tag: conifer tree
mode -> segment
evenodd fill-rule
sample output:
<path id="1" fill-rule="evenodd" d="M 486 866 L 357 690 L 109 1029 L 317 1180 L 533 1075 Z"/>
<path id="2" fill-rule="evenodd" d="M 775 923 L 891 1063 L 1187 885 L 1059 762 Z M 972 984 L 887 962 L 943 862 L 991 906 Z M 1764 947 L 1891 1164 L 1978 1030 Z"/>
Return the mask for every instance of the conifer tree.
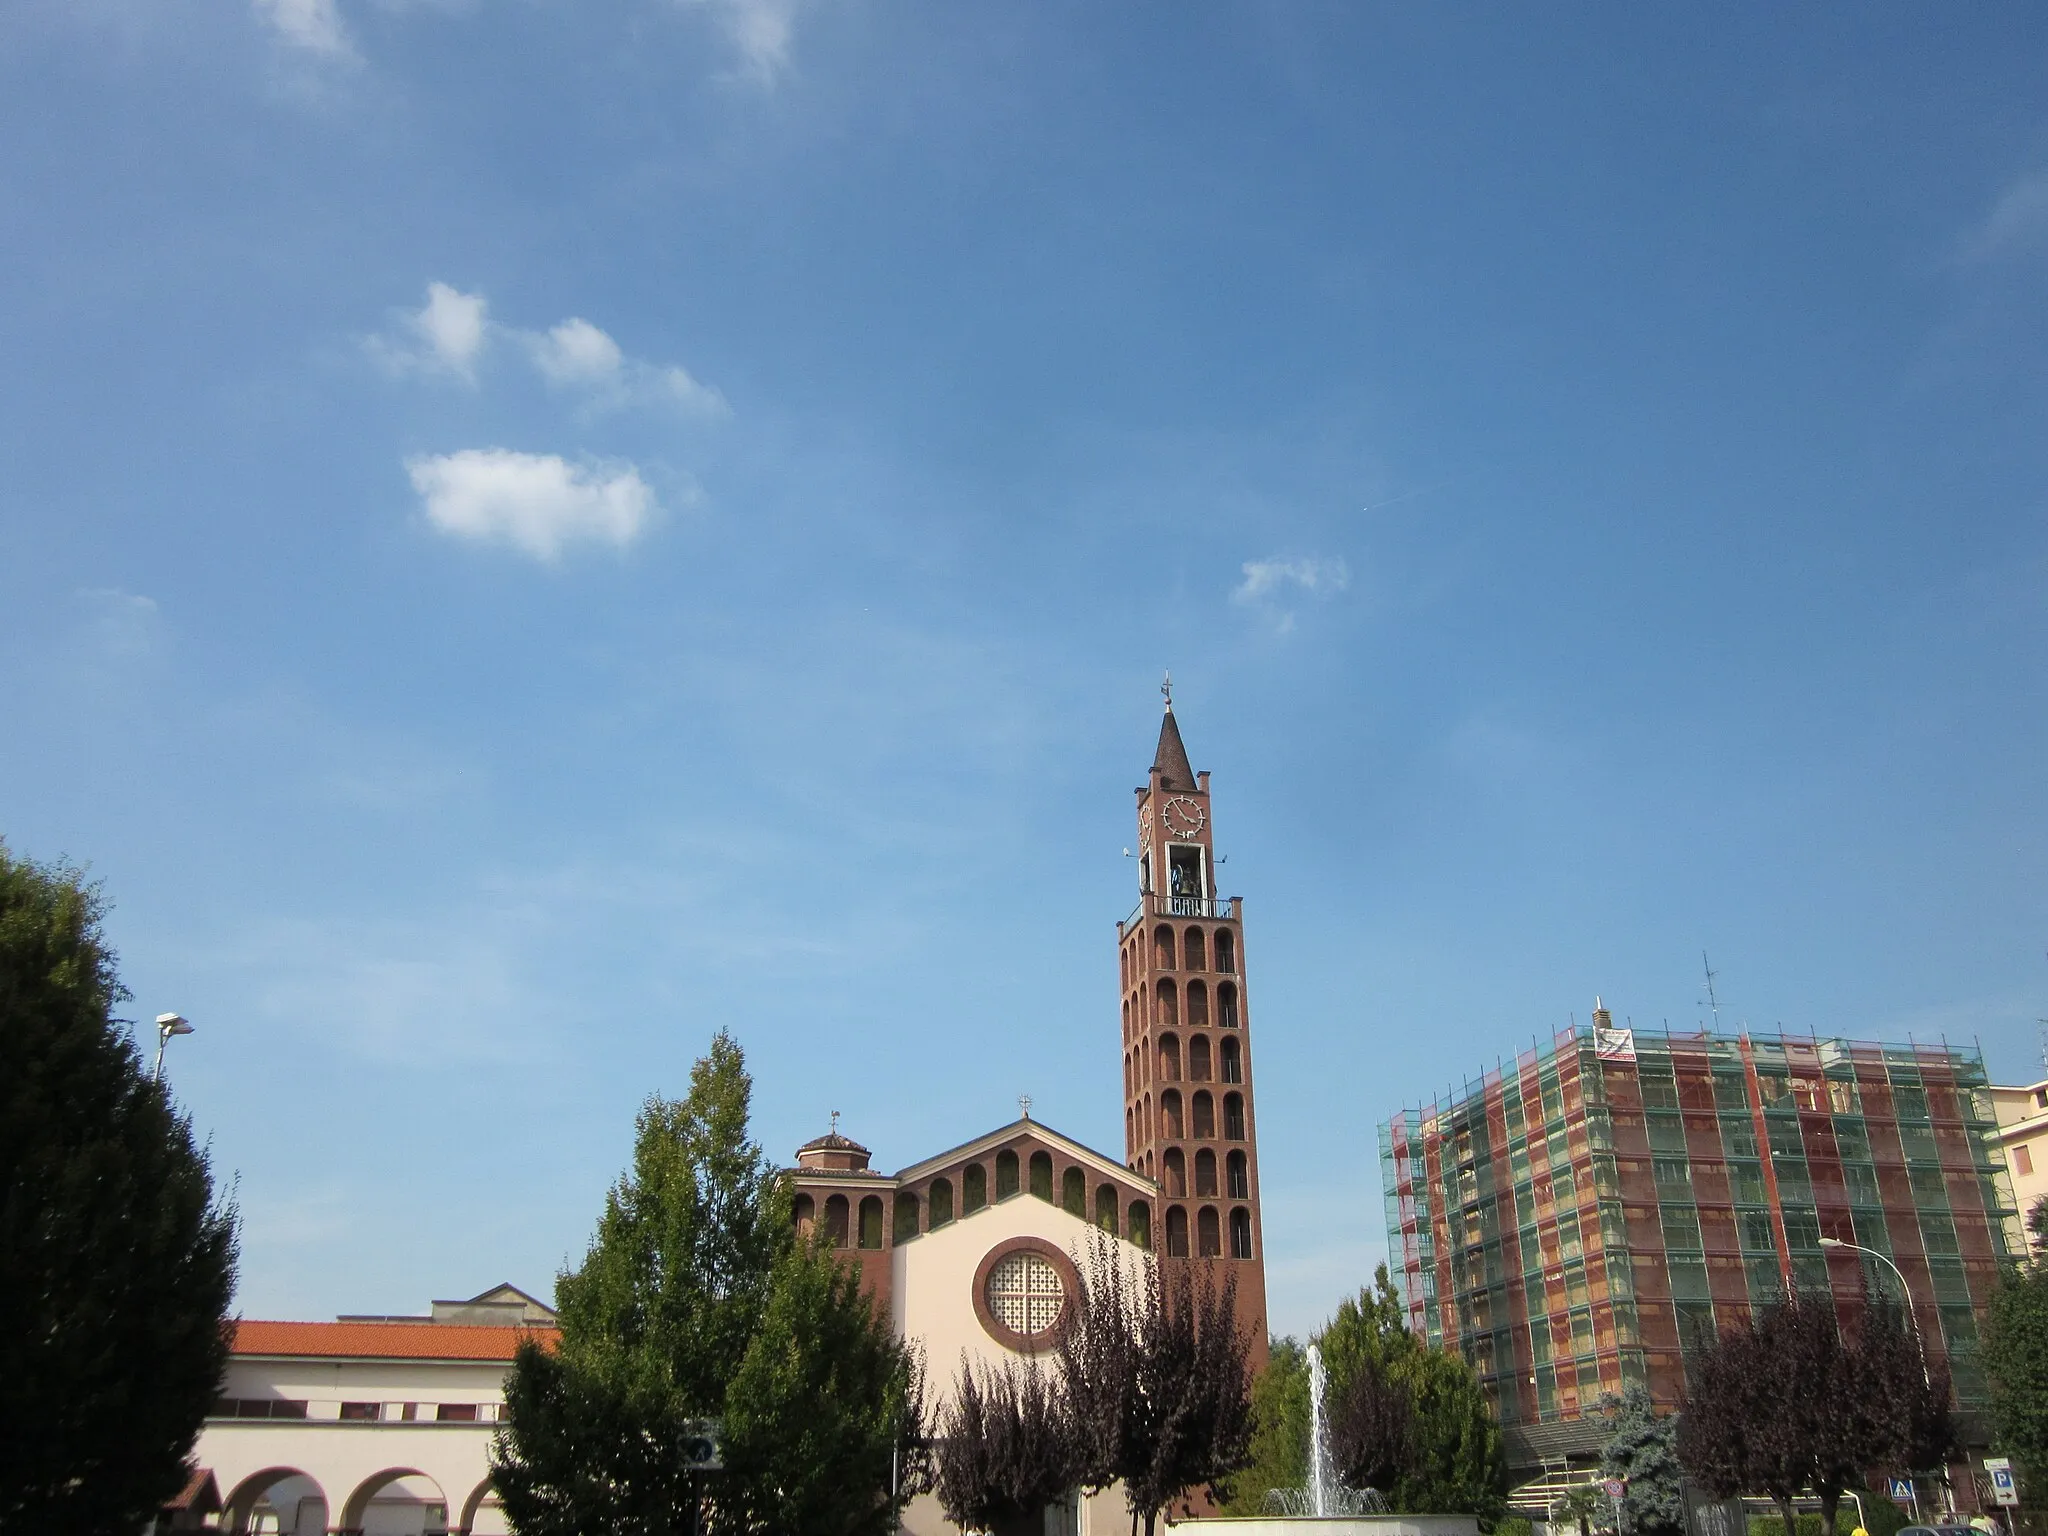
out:
<path id="1" fill-rule="evenodd" d="M 207 1159 L 110 1009 L 126 995 L 101 930 L 102 896 L 76 869 L 18 860 L 0 843 L 0 1270 L 0 1527 L 59 1535 L 140 1529 L 186 1483 L 187 1459 L 228 1361 L 225 1320 L 236 1280 L 235 1213 L 214 1195 Z"/>
<path id="2" fill-rule="evenodd" d="M 861 1535 L 891 1531 L 907 1488 L 892 1489 L 892 1453 L 917 1438 L 916 1364 L 859 1288 L 857 1271 L 828 1252 L 797 1244 L 785 1182 L 748 1135 L 751 1087 L 739 1046 L 723 1031 L 695 1067 L 686 1099 L 649 1099 L 638 1117 L 633 1167 L 612 1189 L 583 1265 L 558 1277 L 559 1352 L 523 1345 L 507 1384 L 507 1422 L 494 1447 L 494 1477 L 509 1520 L 521 1536 L 576 1536 L 598 1529 L 621 1536 Z M 723 1419 L 725 1471 L 693 1472 L 681 1450 L 693 1421 Z"/>
<path id="3" fill-rule="evenodd" d="M 1625 1479 L 1624 1509 L 1626 1529 L 1649 1536 L 1681 1531 L 1685 1525 L 1683 1470 L 1676 1452 L 1678 1416 L 1657 1413 L 1646 1388 L 1635 1384 L 1618 1397 L 1608 1396 L 1600 1405 L 1609 1426 L 1599 1462 L 1603 1477 Z"/>

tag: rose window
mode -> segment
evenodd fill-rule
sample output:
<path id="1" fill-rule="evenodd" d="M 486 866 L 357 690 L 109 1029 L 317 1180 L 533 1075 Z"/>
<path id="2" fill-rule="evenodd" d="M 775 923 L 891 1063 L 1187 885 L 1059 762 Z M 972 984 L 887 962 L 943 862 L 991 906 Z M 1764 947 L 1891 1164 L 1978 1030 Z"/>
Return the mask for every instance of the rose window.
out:
<path id="1" fill-rule="evenodd" d="M 1009 1254 L 994 1265 L 987 1280 L 987 1300 L 992 1317 L 1021 1336 L 1034 1337 L 1050 1331 L 1060 1317 L 1065 1298 L 1061 1277 L 1051 1262 L 1039 1253 L 1024 1251 Z"/>

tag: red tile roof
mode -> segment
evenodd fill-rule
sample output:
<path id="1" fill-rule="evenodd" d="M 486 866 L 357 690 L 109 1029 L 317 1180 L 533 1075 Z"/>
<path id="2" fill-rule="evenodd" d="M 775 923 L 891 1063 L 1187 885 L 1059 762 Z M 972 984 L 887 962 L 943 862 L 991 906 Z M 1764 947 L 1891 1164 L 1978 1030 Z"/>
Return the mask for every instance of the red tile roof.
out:
<path id="1" fill-rule="evenodd" d="M 232 1353 L 249 1356 L 304 1356 L 334 1358 L 511 1361 L 521 1340 L 529 1337 L 551 1350 L 559 1337 L 558 1329 L 440 1324 L 267 1321 L 239 1321 L 233 1325 Z"/>

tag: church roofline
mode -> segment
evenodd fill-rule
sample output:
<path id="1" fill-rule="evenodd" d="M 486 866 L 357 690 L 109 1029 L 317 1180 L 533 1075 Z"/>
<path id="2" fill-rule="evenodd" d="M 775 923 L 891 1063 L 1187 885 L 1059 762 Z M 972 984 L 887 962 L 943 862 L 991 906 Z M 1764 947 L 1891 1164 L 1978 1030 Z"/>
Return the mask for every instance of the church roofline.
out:
<path id="1" fill-rule="evenodd" d="M 1156 1195 L 1158 1187 L 1155 1181 L 1035 1119 L 1021 1118 L 964 1143 L 904 1168 L 894 1176 L 897 1181 L 906 1183 L 939 1171 L 948 1165 L 992 1150 L 1024 1133 L 1032 1133 L 1074 1155 L 1076 1160 L 1093 1166 L 1099 1171 Z"/>

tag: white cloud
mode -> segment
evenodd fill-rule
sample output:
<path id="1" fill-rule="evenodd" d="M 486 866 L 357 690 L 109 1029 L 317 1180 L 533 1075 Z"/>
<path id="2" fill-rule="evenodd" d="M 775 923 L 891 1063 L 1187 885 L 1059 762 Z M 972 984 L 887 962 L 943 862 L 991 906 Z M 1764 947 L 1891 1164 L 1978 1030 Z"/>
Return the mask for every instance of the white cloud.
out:
<path id="1" fill-rule="evenodd" d="M 788 61 L 796 0 L 682 0 L 686 4 L 711 11 L 742 58 L 744 75 L 763 85 L 771 84 Z"/>
<path id="2" fill-rule="evenodd" d="M 251 0 L 255 11 L 287 44 L 312 52 L 336 56 L 349 55 L 352 51 L 335 0 Z"/>
<path id="3" fill-rule="evenodd" d="M 573 317 L 558 324 L 544 336 L 534 338 L 533 353 L 536 364 L 549 381 L 564 384 L 587 383 L 610 383 L 619 377 L 624 356 L 617 343 L 606 332 L 580 317 Z"/>
<path id="4" fill-rule="evenodd" d="M 513 343 L 551 386 L 578 392 L 587 408 L 596 411 L 639 405 L 673 408 L 691 416 L 716 420 L 733 414 L 721 391 L 698 380 L 680 365 L 658 365 L 628 356 L 611 334 L 583 317 L 568 317 L 543 333 L 490 321 L 486 297 L 436 281 L 429 284 L 426 305 L 403 316 L 404 337 L 372 336 L 366 347 L 395 372 L 448 372 L 474 382 L 478 362 L 494 334 Z"/>
<path id="5" fill-rule="evenodd" d="M 1326 597 L 1342 591 L 1349 585 L 1349 570 L 1344 559 L 1319 557 L 1287 558 L 1271 557 L 1266 559 L 1246 562 L 1242 565 L 1243 580 L 1233 592 L 1232 601 L 1245 604 L 1278 598 L 1290 587 L 1310 595 Z"/>
<path id="6" fill-rule="evenodd" d="M 657 506 L 653 492 L 633 466 L 577 466 L 556 455 L 538 455 L 491 447 L 408 459 L 405 466 L 430 522 L 445 533 L 482 542 L 502 542 L 543 561 L 556 561 L 565 546 L 583 541 L 623 547 L 637 538 Z"/>
<path id="7" fill-rule="evenodd" d="M 2048 246 L 2048 169 L 2027 174 L 2007 189 L 1989 213 L 1963 242 L 1962 255 L 1966 260 L 1987 261 L 2015 253 Z"/>
<path id="8" fill-rule="evenodd" d="M 395 372 L 445 372 L 474 382 L 476 364 L 486 345 L 491 329 L 486 298 L 479 293 L 466 293 L 439 281 L 429 283 L 426 302 L 419 310 L 403 313 L 404 339 L 376 335 L 365 340 L 369 351 Z"/>

